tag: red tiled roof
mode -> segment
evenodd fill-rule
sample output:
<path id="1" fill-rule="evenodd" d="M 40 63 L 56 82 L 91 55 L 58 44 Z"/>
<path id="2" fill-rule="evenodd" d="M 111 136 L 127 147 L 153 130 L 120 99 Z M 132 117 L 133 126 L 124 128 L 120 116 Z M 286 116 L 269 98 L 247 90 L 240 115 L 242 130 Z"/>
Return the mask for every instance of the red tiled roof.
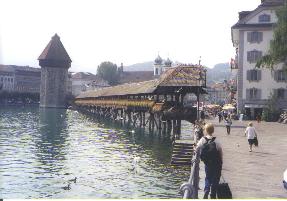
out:
<path id="1" fill-rule="evenodd" d="M 60 40 L 60 37 L 56 34 L 55 34 L 50 41 L 39 57 L 38 60 L 50 60 L 61 61 L 65 61 L 72 62 L 72 61 L 69 56 L 62 43 Z"/>

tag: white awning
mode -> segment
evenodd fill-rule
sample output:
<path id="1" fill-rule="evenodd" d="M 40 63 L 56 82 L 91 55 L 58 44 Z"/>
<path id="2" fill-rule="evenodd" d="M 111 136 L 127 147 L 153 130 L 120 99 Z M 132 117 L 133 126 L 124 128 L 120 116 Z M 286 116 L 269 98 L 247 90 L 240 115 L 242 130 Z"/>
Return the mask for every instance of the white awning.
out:
<path id="1" fill-rule="evenodd" d="M 245 104 L 245 106 L 243 107 L 248 108 L 267 108 L 267 105 L 261 104 Z"/>

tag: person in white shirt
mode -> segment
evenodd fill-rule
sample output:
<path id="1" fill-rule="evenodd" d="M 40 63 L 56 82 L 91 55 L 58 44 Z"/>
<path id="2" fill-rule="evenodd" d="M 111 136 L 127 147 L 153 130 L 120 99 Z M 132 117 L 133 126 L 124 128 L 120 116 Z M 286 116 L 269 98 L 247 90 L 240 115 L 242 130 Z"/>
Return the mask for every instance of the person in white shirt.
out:
<path id="1" fill-rule="evenodd" d="M 217 151 L 216 152 L 215 156 L 212 161 L 208 162 L 205 162 L 205 175 L 206 173 L 204 192 L 204 199 L 207 199 L 210 191 L 211 189 L 210 198 L 214 199 L 216 198 L 217 186 L 218 186 L 221 175 L 221 174 L 223 159 L 222 147 L 220 143 L 217 138 L 212 136 L 214 132 L 214 128 L 213 124 L 209 123 L 204 126 L 204 130 L 205 136 L 201 138 L 197 144 L 196 151 L 197 153 L 199 150 L 201 155 L 202 153 L 202 148 L 208 143 L 214 143 Z"/>
<path id="2" fill-rule="evenodd" d="M 252 145 L 255 144 L 255 137 L 257 137 L 257 133 L 254 127 L 253 128 L 253 123 L 251 122 L 249 122 L 247 127 L 245 131 L 245 137 L 246 135 L 248 140 L 249 146 L 249 152 L 252 152 Z"/>

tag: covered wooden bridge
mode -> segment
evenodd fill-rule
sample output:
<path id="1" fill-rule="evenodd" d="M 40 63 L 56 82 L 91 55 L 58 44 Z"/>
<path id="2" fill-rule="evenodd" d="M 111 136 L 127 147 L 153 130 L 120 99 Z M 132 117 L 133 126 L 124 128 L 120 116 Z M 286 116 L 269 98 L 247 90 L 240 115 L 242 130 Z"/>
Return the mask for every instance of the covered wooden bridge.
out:
<path id="1" fill-rule="evenodd" d="M 118 120 L 143 127 L 148 125 L 149 129 L 157 129 L 164 132 L 173 131 L 173 139 L 179 139 L 181 131 L 181 120 L 186 120 L 193 123 L 198 117 L 198 107 L 184 107 L 184 98 L 186 94 L 191 93 L 196 94 L 198 103 L 200 94 L 206 93 L 204 89 L 206 86 L 206 71 L 204 67 L 197 65 L 181 65 L 169 69 L 162 74 L 158 79 L 142 82 L 119 85 L 112 87 L 103 88 L 98 90 L 85 92 L 79 95 L 74 102 L 77 109 L 96 115 L 110 118 L 114 120 Z"/>

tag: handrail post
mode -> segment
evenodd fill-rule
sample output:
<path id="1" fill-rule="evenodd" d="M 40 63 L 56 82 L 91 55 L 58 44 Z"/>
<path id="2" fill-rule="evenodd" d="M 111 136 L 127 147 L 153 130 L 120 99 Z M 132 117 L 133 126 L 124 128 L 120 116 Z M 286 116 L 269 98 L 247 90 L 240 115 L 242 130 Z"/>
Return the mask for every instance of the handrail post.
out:
<path id="1" fill-rule="evenodd" d="M 198 199 L 199 180 L 199 161 L 200 163 L 199 157 L 199 153 L 196 151 L 194 156 L 193 157 L 191 171 L 190 177 L 187 183 L 182 184 L 180 188 L 180 190 L 183 194 L 183 199 Z"/>

